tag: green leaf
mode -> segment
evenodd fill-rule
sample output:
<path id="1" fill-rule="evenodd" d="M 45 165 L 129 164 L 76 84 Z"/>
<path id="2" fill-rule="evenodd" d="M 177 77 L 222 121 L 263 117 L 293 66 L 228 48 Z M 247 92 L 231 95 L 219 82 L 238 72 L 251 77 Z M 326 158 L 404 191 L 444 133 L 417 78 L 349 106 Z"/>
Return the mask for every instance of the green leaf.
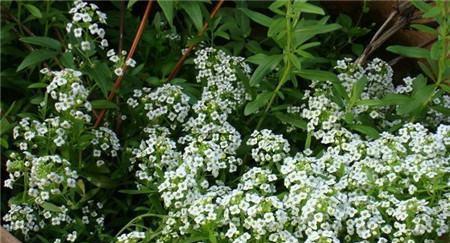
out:
<path id="1" fill-rule="evenodd" d="M 368 82 L 368 79 L 364 76 L 361 78 L 353 85 L 352 90 L 351 100 L 355 100 L 353 101 L 359 100 L 362 93 L 365 87 Z"/>
<path id="2" fill-rule="evenodd" d="M 374 128 L 370 126 L 362 125 L 351 125 L 350 128 L 361 133 L 370 137 L 374 139 L 379 138 L 380 136 L 378 131 Z"/>
<path id="3" fill-rule="evenodd" d="M 305 120 L 301 119 L 299 115 L 289 114 L 291 113 L 285 113 L 277 112 L 273 114 L 275 115 L 275 117 L 282 122 L 285 123 L 289 124 L 293 126 L 301 129 L 306 130 L 307 126 L 307 122 Z"/>
<path id="4" fill-rule="evenodd" d="M 382 100 L 381 100 L 383 105 L 398 105 L 406 103 L 410 101 L 410 99 L 408 96 L 399 94 L 388 94 L 384 96 Z"/>
<path id="5" fill-rule="evenodd" d="M 240 12 L 241 11 L 250 18 L 250 19 L 259 24 L 266 27 L 270 27 L 272 20 L 273 19 L 269 17 L 258 12 L 250 10 L 246 8 L 239 8 Z"/>
<path id="6" fill-rule="evenodd" d="M 117 185 L 110 177 L 104 175 L 94 174 L 89 174 L 86 178 L 87 180 L 96 186 L 100 188 L 112 189 L 118 186 Z"/>
<path id="7" fill-rule="evenodd" d="M 337 77 L 333 72 L 317 70 L 308 70 L 304 69 L 296 73 L 303 78 L 309 80 L 328 81 L 338 81 Z"/>
<path id="8" fill-rule="evenodd" d="M 91 100 L 92 108 L 95 109 L 118 109 L 119 107 L 114 103 L 110 101 L 106 100 L 93 100 L 92 102 Z"/>
<path id="9" fill-rule="evenodd" d="M 398 107 L 397 111 L 399 115 L 403 115 L 412 113 L 417 114 L 419 114 L 425 106 L 427 101 L 432 95 L 435 90 L 435 89 L 434 85 L 428 85 L 420 88 L 416 93 L 415 91 L 413 98 L 408 102 L 406 102 Z"/>
<path id="10" fill-rule="evenodd" d="M 246 104 L 244 111 L 244 115 L 247 116 L 254 113 L 260 108 L 267 104 L 267 103 L 270 99 L 272 96 L 273 92 L 266 92 L 258 94 L 254 100 Z"/>
<path id="11" fill-rule="evenodd" d="M 94 80 L 101 90 L 104 96 L 107 97 L 108 93 L 112 86 L 112 74 L 106 63 L 104 63 L 96 62 L 93 67 L 89 66 L 88 68 L 87 66 L 86 72 L 89 76 L 91 78 Z"/>
<path id="12" fill-rule="evenodd" d="M 290 61 L 294 66 L 296 70 L 301 70 L 301 64 L 300 60 L 296 55 L 292 53 L 288 53 L 288 57 Z"/>
<path id="13" fill-rule="evenodd" d="M 274 55 L 272 56 L 268 56 L 266 60 L 257 67 L 250 79 L 250 86 L 254 86 L 259 83 L 266 74 L 274 69 L 281 61 L 283 57 L 282 55 Z"/>
<path id="14" fill-rule="evenodd" d="M 355 102 L 356 105 L 373 106 L 383 106 L 384 104 L 382 100 L 376 99 L 365 99 L 363 100 L 359 100 Z"/>
<path id="15" fill-rule="evenodd" d="M 325 13 L 323 9 L 315 5 L 308 3 L 299 1 L 294 3 L 294 8 L 295 10 L 307 13 L 311 13 L 315 14 L 324 15 Z"/>
<path id="16" fill-rule="evenodd" d="M 314 35 L 326 33 L 339 29 L 342 27 L 338 24 L 330 24 L 326 25 L 318 25 L 304 26 L 300 26 L 295 30 L 296 34 L 307 35 Z"/>
<path id="17" fill-rule="evenodd" d="M 439 15 L 441 11 L 441 8 L 437 6 L 433 7 L 429 9 L 423 14 L 423 18 L 433 18 Z"/>
<path id="18" fill-rule="evenodd" d="M 173 26 L 174 10 L 174 2 L 171 0 L 159 0 L 157 1 L 163 12 L 167 20 L 171 26 Z"/>
<path id="19" fill-rule="evenodd" d="M 42 14 L 40 10 L 36 7 L 34 5 L 28 4 L 26 4 L 24 5 L 31 14 L 33 16 L 37 18 L 42 18 Z"/>
<path id="20" fill-rule="evenodd" d="M 61 45 L 60 42 L 52 38 L 41 36 L 34 36 L 30 37 L 24 37 L 20 38 L 21 41 L 26 43 L 44 47 L 47 47 L 55 50 L 58 51 L 61 49 Z"/>
<path id="21" fill-rule="evenodd" d="M 73 58 L 72 52 L 66 52 L 61 56 L 60 60 L 62 64 L 64 67 L 73 68 L 73 69 L 75 68 L 75 64 Z"/>
<path id="22" fill-rule="evenodd" d="M 438 86 L 441 88 L 441 89 L 448 93 L 450 93 L 450 85 L 442 83 Z"/>
<path id="23" fill-rule="evenodd" d="M 432 8 L 432 5 L 426 3 L 422 0 L 415 0 L 410 2 L 417 8 L 423 12 L 427 12 L 428 10 Z"/>
<path id="24" fill-rule="evenodd" d="M 39 63 L 44 61 L 45 60 L 55 57 L 57 53 L 53 51 L 45 50 L 35 50 L 26 56 L 22 62 L 20 64 L 17 69 L 17 71 L 20 71 L 28 67 Z"/>
<path id="25" fill-rule="evenodd" d="M 198 2 L 189 2 L 185 1 L 187 2 L 181 2 L 182 4 L 181 6 L 186 12 L 189 16 L 193 22 L 197 30 L 201 30 L 203 25 L 203 19 L 201 10 L 200 6 Z"/>
<path id="26" fill-rule="evenodd" d="M 443 54 L 444 52 L 444 44 L 443 40 L 438 40 L 433 44 L 430 52 L 430 56 L 432 60 L 438 60 L 442 52 Z"/>
<path id="27" fill-rule="evenodd" d="M 119 193 L 127 194 L 131 195 L 148 194 L 158 192 L 155 190 L 144 189 L 140 190 L 124 189 L 123 190 L 119 190 Z"/>
<path id="28" fill-rule="evenodd" d="M 433 28 L 426 25 L 420 24 L 412 24 L 410 25 L 413 29 L 414 28 L 422 32 L 424 32 L 429 33 L 433 35 L 437 35 L 437 33 L 436 29 Z"/>
<path id="29" fill-rule="evenodd" d="M 27 88 L 31 89 L 35 89 L 46 88 L 48 84 L 47 83 L 43 83 L 37 82 L 39 83 L 34 83 L 28 86 Z"/>
<path id="30" fill-rule="evenodd" d="M 62 211 L 61 208 L 52 203 L 48 202 L 42 202 L 44 203 L 40 204 L 45 210 L 55 212 L 60 212 Z"/>
<path id="31" fill-rule="evenodd" d="M 388 46 L 386 50 L 406 57 L 415 58 L 428 58 L 429 56 L 429 52 L 428 50 L 424 48 L 415 47 L 411 47 L 396 45 L 392 45 L 394 46 Z"/>
<path id="32" fill-rule="evenodd" d="M 260 65 L 266 62 L 269 57 L 266 55 L 262 53 L 258 53 L 254 55 L 247 58 L 246 61 L 252 63 Z"/>
<path id="33" fill-rule="evenodd" d="M 131 9 L 136 2 L 138 2 L 138 0 L 129 0 L 127 5 L 127 9 Z"/>

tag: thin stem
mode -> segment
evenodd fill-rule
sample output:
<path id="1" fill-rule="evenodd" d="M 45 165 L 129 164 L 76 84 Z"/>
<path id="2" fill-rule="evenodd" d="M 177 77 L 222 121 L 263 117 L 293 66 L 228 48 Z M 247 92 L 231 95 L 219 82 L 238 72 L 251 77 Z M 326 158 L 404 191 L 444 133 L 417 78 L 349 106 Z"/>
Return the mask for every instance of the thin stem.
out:
<path id="1" fill-rule="evenodd" d="M 153 5 L 153 1 L 149 0 L 146 7 L 143 18 L 142 19 L 139 26 L 131 47 L 128 53 L 126 60 L 128 60 L 132 58 L 133 57 L 137 47 L 138 43 L 139 43 L 143 33 L 145 27 L 148 21 L 147 21 L 150 14 L 151 9 Z M 110 101 L 115 97 L 116 93 L 116 92 L 120 87 L 127 68 L 126 62 L 125 61 L 122 67 L 123 71 L 123 75 L 117 77 L 112 88 L 112 89 L 109 94 L 107 100 Z M 106 109 L 102 109 L 104 110 L 101 110 L 97 117 L 94 127 L 95 128 L 99 126 L 106 112 Z"/>
<path id="2" fill-rule="evenodd" d="M 196 45 L 195 43 L 191 43 L 193 44 L 189 44 L 187 48 L 181 57 L 180 57 L 175 66 L 172 70 L 167 79 L 167 81 L 171 81 L 177 74 L 181 68 L 185 61 Z M 202 36 L 207 29 L 209 24 L 209 20 L 210 20 L 215 17 L 215 16 L 224 2 L 224 0 L 219 0 L 211 12 L 209 18 L 204 24 L 201 30 L 197 33 L 198 36 Z"/>
<path id="3" fill-rule="evenodd" d="M 166 216 L 162 215 L 149 213 L 141 215 L 140 215 L 134 218 L 123 227 L 116 235 L 116 237 L 118 236 L 125 230 L 132 225 L 135 221 L 148 217 L 154 217 L 163 218 Z"/>
<path id="4" fill-rule="evenodd" d="M 291 69 L 290 55 L 292 54 L 291 45 L 292 47 L 292 34 L 291 27 L 292 29 L 291 16 L 291 2 L 290 0 L 287 2 L 286 13 L 286 28 L 287 34 L 286 43 L 286 47 L 284 51 L 284 55 L 285 68 L 283 74 L 272 95 L 266 107 L 262 116 L 259 120 L 256 127 L 257 131 L 261 126 L 274 101 L 276 96 L 281 88 L 287 80 L 288 80 Z"/>

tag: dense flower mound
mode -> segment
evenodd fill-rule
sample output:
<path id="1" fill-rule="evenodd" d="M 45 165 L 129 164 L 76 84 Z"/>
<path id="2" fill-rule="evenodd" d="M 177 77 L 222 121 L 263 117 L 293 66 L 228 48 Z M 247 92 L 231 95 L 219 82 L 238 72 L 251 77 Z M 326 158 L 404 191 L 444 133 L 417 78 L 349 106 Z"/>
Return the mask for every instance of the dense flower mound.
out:
<path id="1" fill-rule="evenodd" d="M 260 167 L 248 166 L 235 153 L 242 143 L 240 133 L 226 120 L 245 97 L 245 93 L 234 75 L 236 68 L 248 68 L 240 60 L 227 56 L 220 51 L 209 48 L 197 52 L 196 66 L 199 71 L 198 80 L 205 84 L 201 99 L 190 108 L 188 103 L 179 98 L 183 96 L 181 87 L 166 85 L 148 93 L 159 93 L 163 90 L 176 90 L 154 99 L 133 100 L 129 105 L 138 108 L 143 102 L 150 112 L 168 106 L 162 102 L 171 99 L 171 107 L 164 109 L 163 118 L 177 105 L 188 111 L 185 124 L 169 123 L 161 119 L 155 120 L 153 116 L 148 117 L 151 126 L 145 129 L 147 135 L 138 148 L 131 148 L 139 189 L 150 188 L 156 184 L 168 213 L 161 223 L 165 226 L 157 242 L 172 242 L 190 236 L 195 232 L 217 232 L 209 237 L 231 242 L 341 242 L 402 242 L 419 239 L 429 242 L 449 232 L 450 208 L 449 176 L 450 170 L 450 127 L 442 124 L 434 134 L 420 124 L 407 123 L 395 134 L 384 132 L 377 139 L 367 140 L 338 125 L 345 112 L 325 95 L 331 83 L 313 83 L 311 95 L 307 97 L 310 110 L 304 109 L 302 114 L 309 119 L 313 129 L 320 121 L 322 131 L 310 130 L 321 142 L 333 144 L 315 157 L 310 149 L 292 155 L 290 141 L 268 129 L 253 132 L 246 143 L 251 149 L 251 157 Z M 386 63 L 377 59 L 368 65 L 367 69 L 351 65 L 348 60 L 340 63 L 338 68 L 348 70 L 339 77 L 346 82 L 345 89 L 351 89 L 357 79 L 366 76 L 370 84 L 363 92 L 363 99 L 380 97 L 387 92 L 396 92 L 391 81 L 392 71 Z M 145 233 L 138 230 L 118 236 L 118 242 L 136 242 L 145 237 Z M 228 184 L 223 179 L 226 175 L 237 171 L 237 167 L 250 169 L 244 171 L 236 183 Z M 183 135 L 174 139 L 174 124 L 182 127 Z M 368 110 L 353 110 L 355 116 Z M 135 90 L 135 98 L 143 96 Z"/>

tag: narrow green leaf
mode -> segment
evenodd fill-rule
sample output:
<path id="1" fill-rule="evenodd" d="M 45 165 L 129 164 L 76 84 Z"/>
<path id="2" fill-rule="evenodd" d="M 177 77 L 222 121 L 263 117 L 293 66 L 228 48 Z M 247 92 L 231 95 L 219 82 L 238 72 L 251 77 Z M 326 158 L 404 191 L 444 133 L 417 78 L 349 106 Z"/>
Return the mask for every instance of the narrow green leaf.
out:
<path id="1" fill-rule="evenodd" d="M 170 0 L 159 0 L 157 1 L 162 10 L 164 14 L 164 15 L 171 26 L 173 26 L 174 10 L 174 2 Z"/>
<path id="2" fill-rule="evenodd" d="M 45 50 L 35 50 L 25 57 L 23 61 L 20 64 L 17 69 L 17 71 L 20 71 L 32 65 L 34 65 L 44 61 L 45 60 L 55 57 L 57 53 L 53 51 Z"/>
<path id="3" fill-rule="evenodd" d="M 304 120 L 300 118 L 300 116 L 292 114 L 286 113 L 276 112 L 274 114 L 277 119 L 284 123 L 286 123 L 298 128 L 306 130 L 307 124 L 308 123 Z"/>
<path id="4" fill-rule="evenodd" d="M 91 78 L 94 80 L 101 90 L 104 96 L 107 97 L 108 93 L 112 86 L 112 82 L 111 77 L 112 79 L 112 74 L 110 70 L 106 64 L 98 62 L 94 64 L 94 67 L 87 67 L 86 72 L 89 76 Z"/>
<path id="5" fill-rule="evenodd" d="M 60 212 L 62 211 L 61 208 L 52 203 L 48 202 L 42 202 L 44 203 L 40 204 L 45 210 L 55 212 Z"/>
<path id="6" fill-rule="evenodd" d="M 140 190 L 122 189 L 124 190 L 119 190 L 119 193 L 127 194 L 131 195 L 148 194 L 153 193 L 158 191 L 154 190 L 150 190 L 146 189 Z"/>
<path id="7" fill-rule="evenodd" d="M 92 108 L 95 109 L 118 109 L 119 107 L 114 103 L 110 101 L 106 100 L 93 100 L 92 102 L 91 100 Z"/>
<path id="8" fill-rule="evenodd" d="M 294 3 L 294 8 L 295 10 L 307 13 L 311 13 L 315 14 L 324 15 L 325 13 L 323 9 L 315 5 L 308 3 L 299 1 Z"/>
<path id="9" fill-rule="evenodd" d="M 272 70 L 279 64 L 282 59 L 283 55 L 272 55 L 274 56 L 269 56 L 265 61 L 265 62 L 260 64 L 256 69 L 250 79 L 250 86 L 254 86 L 259 83 L 266 74 Z"/>
<path id="10" fill-rule="evenodd" d="M 432 60 L 438 60 L 440 56 L 443 51 L 444 44 L 442 40 L 438 40 L 433 44 L 430 52 L 430 56 Z"/>
<path id="11" fill-rule="evenodd" d="M 38 8 L 31 4 L 26 4 L 23 6 L 25 6 L 27 10 L 31 13 L 31 15 L 37 18 L 42 18 L 42 14 L 40 10 Z"/>
<path id="12" fill-rule="evenodd" d="M 193 22 L 197 30 L 201 30 L 203 25 L 203 19 L 201 9 L 199 4 L 201 3 L 197 2 L 191 2 L 185 1 L 187 2 L 181 2 L 182 4 L 181 6 L 186 12 Z"/>
<path id="13" fill-rule="evenodd" d="M 433 28 L 426 25 L 420 24 L 412 24 L 410 25 L 413 29 L 414 28 L 422 32 L 424 32 L 429 33 L 433 35 L 437 35 L 437 33 L 436 29 Z"/>
<path id="14" fill-rule="evenodd" d="M 35 89 L 46 88 L 48 84 L 47 83 L 43 83 L 37 82 L 39 83 L 34 83 L 28 86 L 27 88 L 31 89 Z"/>
<path id="15" fill-rule="evenodd" d="M 439 87 L 443 90 L 448 93 L 450 93 L 450 85 L 442 83 Z"/>
<path id="16" fill-rule="evenodd" d="M 308 70 L 304 69 L 296 73 L 303 78 L 309 80 L 328 81 L 338 81 L 337 77 L 333 72 L 318 70 Z"/>
<path id="17" fill-rule="evenodd" d="M 394 46 L 388 46 L 386 50 L 406 57 L 415 58 L 428 58 L 429 56 L 429 52 L 428 50 L 424 48 L 415 47 L 411 47 L 396 45 L 392 45 Z"/>
<path id="18" fill-rule="evenodd" d="M 338 24 L 329 24 L 327 25 L 315 25 L 298 27 L 295 31 L 297 34 L 308 35 L 314 35 L 326 33 L 339 29 L 342 27 Z"/>
<path id="19" fill-rule="evenodd" d="M 64 67 L 73 68 L 74 70 L 75 66 L 74 59 L 72 52 L 66 52 L 61 56 L 60 61 Z"/>
<path id="20" fill-rule="evenodd" d="M 266 55 L 262 53 L 258 53 L 254 55 L 247 58 L 246 61 L 252 63 L 260 65 L 266 62 L 269 57 Z"/>
<path id="21" fill-rule="evenodd" d="M 258 94 L 254 100 L 246 104 L 244 111 L 244 115 L 247 116 L 254 113 L 258 111 L 258 109 L 266 105 L 267 103 L 270 99 L 273 93 L 274 92 L 266 92 Z"/>
<path id="22" fill-rule="evenodd" d="M 127 9 L 131 9 L 136 2 L 138 2 L 138 0 L 129 0 L 127 5 Z"/>
<path id="23" fill-rule="evenodd" d="M 388 94 L 381 100 L 383 105 L 400 105 L 406 103 L 410 101 L 410 97 L 409 97 L 405 95 L 397 94 L 395 94 L 391 93 L 393 94 Z"/>
<path id="24" fill-rule="evenodd" d="M 370 126 L 362 125 L 351 125 L 350 128 L 361 133 L 370 137 L 374 139 L 379 138 L 379 132 L 374 128 Z"/>
<path id="25" fill-rule="evenodd" d="M 272 18 L 258 12 L 245 8 L 239 8 L 240 12 L 241 11 L 250 18 L 250 19 L 259 24 L 266 27 L 270 27 L 272 20 Z"/>
<path id="26" fill-rule="evenodd" d="M 55 50 L 58 51 L 61 49 L 61 44 L 56 40 L 52 38 L 41 36 L 33 36 L 31 37 L 24 37 L 20 38 L 21 41 L 26 43 L 50 48 Z"/>
<path id="27" fill-rule="evenodd" d="M 433 7 L 427 10 L 423 15 L 424 18 L 433 18 L 439 15 L 441 11 L 441 8 L 437 6 Z"/>

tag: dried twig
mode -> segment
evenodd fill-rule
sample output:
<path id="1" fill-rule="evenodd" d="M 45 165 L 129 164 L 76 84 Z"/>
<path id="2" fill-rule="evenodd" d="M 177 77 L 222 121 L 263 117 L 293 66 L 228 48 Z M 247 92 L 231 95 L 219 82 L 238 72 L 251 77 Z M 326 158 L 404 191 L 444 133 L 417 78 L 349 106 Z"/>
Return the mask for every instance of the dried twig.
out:
<path id="1" fill-rule="evenodd" d="M 143 16 L 134 39 L 131 47 L 129 51 L 126 60 L 130 59 L 133 57 L 136 50 L 138 44 L 141 38 L 149 16 L 151 9 L 153 5 L 153 1 L 152 0 L 148 0 L 148 2 Z M 115 97 L 116 93 L 116 92 L 120 87 L 125 73 L 127 69 L 127 65 L 125 63 L 122 67 L 123 71 L 123 75 L 117 77 L 111 91 L 110 92 L 108 96 L 107 100 L 110 101 Z M 94 125 L 94 127 L 98 127 L 100 124 L 106 112 L 106 109 L 102 109 L 98 115 L 96 121 Z"/>
<path id="2" fill-rule="evenodd" d="M 414 6 L 410 2 L 406 1 L 402 1 L 393 11 L 386 20 L 380 28 L 375 34 L 361 55 L 356 61 L 355 63 L 360 64 L 364 63 L 370 54 L 371 54 L 384 43 L 393 35 L 398 31 L 404 27 L 413 20 L 420 17 L 414 13 Z M 385 30 L 388 25 L 395 17 L 397 17 L 395 22 L 393 23 L 391 27 Z"/>
<path id="3" fill-rule="evenodd" d="M 168 77 L 167 80 L 168 81 L 172 80 L 174 78 L 181 68 L 183 64 L 196 45 L 195 43 L 191 43 L 193 44 L 189 44 L 187 48 L 174 67 Z M 207 29 L 209 24 L 209 20 L 215 17 L 215 16 L 222 5 L 224 1 L 225 0 L 219 0 L 211 12 L 209 18 L 204 24 L 202 28 L 198 33 L 198 36 L 202 36 Z"/>

